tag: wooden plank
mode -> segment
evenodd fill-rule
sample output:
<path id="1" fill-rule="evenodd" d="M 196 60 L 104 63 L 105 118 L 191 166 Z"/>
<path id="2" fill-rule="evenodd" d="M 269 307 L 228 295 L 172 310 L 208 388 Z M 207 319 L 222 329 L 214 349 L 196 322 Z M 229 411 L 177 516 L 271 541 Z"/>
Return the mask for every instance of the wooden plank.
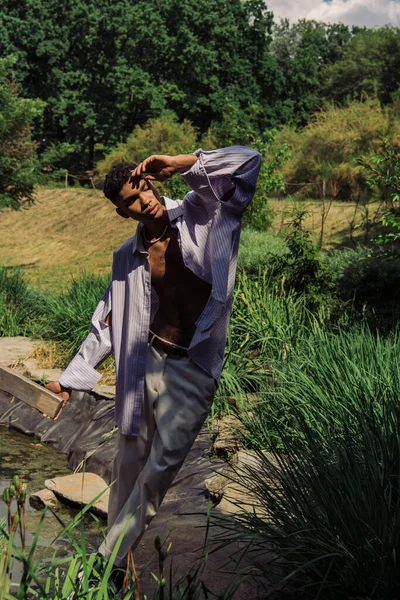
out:
<path id="1" fill-rule="evenodd" d="M 52 418 L 56 417 L 62 407 L 63 399 L 38 384 L 27 378 L 4 366 L 0 366 L 0 389 L 7 392 L 18 399 Z"/>

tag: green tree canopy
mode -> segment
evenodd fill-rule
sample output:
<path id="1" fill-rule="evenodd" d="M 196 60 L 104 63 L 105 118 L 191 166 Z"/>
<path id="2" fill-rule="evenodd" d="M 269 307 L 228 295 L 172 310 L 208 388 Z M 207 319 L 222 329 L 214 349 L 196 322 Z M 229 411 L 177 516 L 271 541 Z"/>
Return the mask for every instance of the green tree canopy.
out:
<path id="1" fill-rule="evenodd" d="M 77 165 L 92 167 L 96 142 L 111 146 L 126 138 L 136 125 L 143 125 L 148 119 L 159 115 L 166 109 L 173 110 L 181 121 L 189 117 L 200 130 L 205 131 L 213 120 L 221 117 L 227 97 L 231 97 L 242 108 L 249 103 L 264 103 L 263 95 L 268 74 L 268 49 L 272 17 L 261 0 L 154 0 L 150 3 L 144 0 L 110 2 L 106 0 L 72 0 L 66 1 L 46 0 L 4 0 L 0 20 L 0 56 L 14 51 L 18 56 L 18 78 L 25 94 L 32 98 L 41 98 L 47 102 L 43 130 L 37 132 L 44 144 L 72 142 L 76 145 L 76 154 L 69 159 Z"/>
<path id="2" fill-rule="evenodd" d="M 391 102 L 394 94 L 399 91 L 400 81 L 400 28 L 383 27 L 375 30 L 365 29 L 355 30 L 354 34 L 344 49 L 340 60 L 327 66 L 323 73 L 323 78 L 321 88 L 321 96 L 341 102 L 347 99 L 361 99 L 366 95 L 376 95 L 383 104 L 387 104 Z"/>
<path id="3" fill-rule="evenodd" d="M 327 25 L 319 22 L 303 20 L 292 24 L 286 19 L 274 26 L 272 41 L 270 47 L 271 54 L 276 62 L 276 69 L 275 86 L 270 107 L 271 115 L 276 124 L 286 124 L 303 125 L 307 123 L 313 111 L 318 108 L 322 78 L 322 73 L 325 65 L 334 64 L 341 59 L 345 47 L 351 38 L 351 32 L 345 25 L 339 24 Z"/>

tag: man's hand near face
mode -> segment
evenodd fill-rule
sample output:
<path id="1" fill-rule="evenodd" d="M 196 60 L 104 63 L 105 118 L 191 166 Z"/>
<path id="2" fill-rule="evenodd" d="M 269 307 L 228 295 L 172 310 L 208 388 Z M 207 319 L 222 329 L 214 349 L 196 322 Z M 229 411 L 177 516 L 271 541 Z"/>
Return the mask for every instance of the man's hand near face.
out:
<path id="1" fill-rule="evenodd" d="M 54 420 L 58 419 L 63 409 L 67 403 L 71 395 L 71 391 L 67 389 L 60 385 L 58 381 L 54 381 L 48 383 L 45 387 L 50 391 L 54 393 L 61 398 L 62 398 L 63 402 L 61 407 L 57 415 Z"/>
<path id="2" fill-rule="evenodd" d="M 162 155 L 152 155 L 140 163 L 138 165 L 132 172 L 130 183 L 132 183 L 132 188 L 138 187 L 139 179 L 145 175 L 145 179 L 149 181 L 158 181 L 162 182 L 171 177 L 178 172 L 190 169 L 197 160 L 197 156 L 190 154 L 181 154 L 176 156 Z"/>

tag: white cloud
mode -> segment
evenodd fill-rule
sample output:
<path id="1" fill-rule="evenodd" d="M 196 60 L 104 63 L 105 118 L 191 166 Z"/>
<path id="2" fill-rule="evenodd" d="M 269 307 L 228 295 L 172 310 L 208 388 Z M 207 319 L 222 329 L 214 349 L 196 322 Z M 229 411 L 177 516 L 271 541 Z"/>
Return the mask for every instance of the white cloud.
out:
<path id="1" fill-rule="evenodd" d="M 400 0 L 332 0 L 328 2 L 321 0 L 268 0 L 266 2 L 268 9 L 273 11 L 276 21 L 280 18 L 289 18 L 292 23 L 300 19 L 305 19 L 326 22 L 341 22 L 348 25 L 355 25 L 373 27 L 387 25 L 400 26 Z"/>

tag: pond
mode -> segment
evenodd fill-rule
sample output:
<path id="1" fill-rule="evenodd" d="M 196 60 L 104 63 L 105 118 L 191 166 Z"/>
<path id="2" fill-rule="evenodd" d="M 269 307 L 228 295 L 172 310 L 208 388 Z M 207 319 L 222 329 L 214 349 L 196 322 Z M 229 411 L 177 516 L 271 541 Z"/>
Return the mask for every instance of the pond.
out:
<path id="1" fill-rule="evenodd" d="M 14 475 L 19 475 L 28 486 L 28 498 L 31 493 L 45 488 L 45 480 L 57 476 L 67 475 L 71 473 L 67 466 L 67 458 L 65 454 L 57 454 L 52 448 L 40 443 L 34 438 L 26 436 L 8 428 L 0 426 L 0 522 L 7 519 L 7 507 L 2 498 L 3 490 L 10 485 Z M 62 527 L 52 512 L 47 509 L 40 531 L 38 550 L 44 561 L 50 559 L 56 553 L 60 557 L 73 553 L 71 543 L 65 535 L 55 541 L 56 536 L 62 532 Z M 105 526 L 105 522 L 88 514 L 84 519 L 84 526 L 87 551 L 92 552 L 96 550 L 102 539 L 102 530 Z M 26 507 L 27 547 L 29 547 L 38 528 L 43 511 L 32 508 L 27 500 Z M 63 504 L 56 513 L 64 524 L 69 524 L 79 510 Z M 21 574 L 17 562 L 13 571 L 13 580 L 17 582 Z M 80 531 L 76 530 L 73 534 L 76 539 L 80 538 Z"/>

